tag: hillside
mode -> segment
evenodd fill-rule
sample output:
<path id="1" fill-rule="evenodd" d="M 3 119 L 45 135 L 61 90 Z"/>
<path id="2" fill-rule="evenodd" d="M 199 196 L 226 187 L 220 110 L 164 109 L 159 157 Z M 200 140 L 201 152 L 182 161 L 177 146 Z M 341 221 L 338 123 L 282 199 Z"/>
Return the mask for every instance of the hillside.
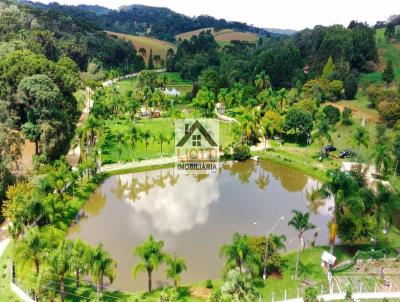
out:
<path id="1" fill-rule="evenodd" d="M 83 21 L 90 21 L 100 28 L 110 31 L 138 35 L 146 33 L 161 40 L 175 42 L 175 35 L 186 32 L 209 27 L 221 29 L 232 29 L 245 32 L 252 32 L 261 35 L 269 35 L 266 30 L 248 25 L 245 23 L 225 20 L 203 15 L 192 18 L 163 7 L 153 7 L 142 5 L 136 5 L 124 6 L 117 10 L 111 10 L 98 6 L 90 6 L 82 5 L 78 6 L 66 5 L 61 5 L 57 3 L 50 3 L 47 5 L 42 3 L 27 1 L 20 1 L 20 3 L 42 9 L 54 10 L 60 12 L 66 13 L 73 17 Z"/>
<path id="2" fill-rule="evenodd" d="M 216 31 L 214 28 L 203 28 L 196 30 L 187 32 L 179 34 L 175 36 L 176 40 L 182 39 L 180 40 L 189 39 L 195 35 L 199 35 L 201 31 L 206 31 L 210 30 L 214 37 L 217 42 L 222 45 L 229 42 L 233 40 L 245 41 L 250 42 L 256 42 L 258 38 L 258 35 L 254 33 L 237 31 L 230 29 L 224 29 Z"/>
<path id="3" fill-rule="evenodd" d="M 389 43 L 387 43 L 384 33 L 385 29 L 381 28 L 376 30 L 376 41 L 378 52 L 379 59 L 377 67 L 377 71 L 370 73 L 362 75 L 360 79 L 360 84 L 365 87 L 371 84 L 380 85 L 383 83 L 382 78 L 382 73 L 386 66 L 388 59 L 392 60 L 393 65 L 395 74 L 395 78 L 397 81 L 400 77 L 400 42 L 394 39 Z"/>
<path id="4" fill-rule="evenodd" d="M 172 43 L 153 38 L 144 36 L 139 36 L 126 34 L 107 31 L 107 34 L 111 36 L 115 36 L 122 40 L 131 42 L 137 51 L 141 48 L 143 48 L 146 50 L 146 54 L 149 54 L 152 48 L 153 55 L 160 55 L 164 59 L 166 58 L 166 54 L 169 48 L 172 48 L 175 52 L 176 46 Z"/>

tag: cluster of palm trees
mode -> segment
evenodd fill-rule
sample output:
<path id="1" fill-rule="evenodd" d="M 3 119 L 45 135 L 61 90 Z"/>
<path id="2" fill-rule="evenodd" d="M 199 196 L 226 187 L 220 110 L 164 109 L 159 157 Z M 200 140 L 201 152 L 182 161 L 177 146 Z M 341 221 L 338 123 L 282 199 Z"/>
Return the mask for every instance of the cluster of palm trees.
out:
<path id="1" fill-rule="evenodd" d="M 285 249 L 285 242 L 286 238 L 282 236 L 271 234 L 266 238 L 264 243 L 261 244 L 261 248 L 256 244 L 252 243 L 251 237 L 247 235 L 242 235 L 235 233 L 232 240 L 232 244 L 226 244 L 221 247 L 220 254 L 226 258 L 225 267 L 225 272 L 237 269 L 240 274 L 248 272 L 255 276 L 259 276 L 261 271 L 261 266 L 267 265 L 266 260 L 264 263 L 263 259 L 273 258 L 272 255 L 280 250 Z M 296 236 L 299 240 L 299 244 L 297 252 L 295 274 L 295 278 L 297 278 L 299 269 L 301 253 L 305 247 L 305 233 L 308 231 L 316 228 L 314 224 L 310 223 L 309 218 L 310 218 L 309 213 L 304 213 L 293 209 L 293 217 L 288 223 L 288 225 L 293 227 L 297 232 Z M 273 244 L 267 243 L 267 240 L 272 242 Z"/>
<path id="2" fill-rule="evenodd" d="M 141 246 L 137 246 L 133 251 L 133 255 L 140 258 L 142 260 L 134 266 L 132 272 L 133 279 L 135 278 L 139 272 L 143 272 L 147 273 L 148 281 L 148 291 L 151 292 L 152 290 L 152 274 L 163 264 L 167 264 L 166 275 L 167 278 L 173 281 L 175 288 L 177 288 L 181 277 L 182 273 L 187 270 L 187 265 L 186 260 L 176 255 L 170 255 L 163 251 L 162 249 L 164 245 L 164 241 L 156 241 L 153 236 L 149 236 L 149 237 Z"/>
<path id="3" fill-rule="evenodd" d="M 26 278 L 26 273 L 20 275 L 16 274 L 15 278 L 33 289 L 38 299 L 53 299 L 59 291 L 62 302 L 71 290 L 66 290 L 66 280 L 73 279 L 69 277 L 74 276 L 75 286 L 68 285 L 75 291 L 80 287 L 80 279 L 82 276 L 91 275 L 93 281 L 97 286 L 97 292 L 101 295 L 104 290 L 104 278 L 108 278 L 112 282 L 115 277 L 115 273 L 116 263 L 103 248 L 101 244 L 94 248 L 90 247 L 79 239 L 74 241 L 62 238 L 64 234 L 52 226 L 40 228 L 36 226 L 29 229 L 23 238 L 15 243 L 13 250 L 14 261 L 22 268 L 33 265 L 35 269 L 34 274 Z"/>

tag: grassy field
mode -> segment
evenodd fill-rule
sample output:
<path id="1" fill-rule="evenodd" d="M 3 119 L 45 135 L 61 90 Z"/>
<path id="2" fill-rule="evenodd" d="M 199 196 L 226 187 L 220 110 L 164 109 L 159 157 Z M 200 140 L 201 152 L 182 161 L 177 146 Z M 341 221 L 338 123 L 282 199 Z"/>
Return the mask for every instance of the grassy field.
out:
<path id="1" fill-rule="evenodd" d="M 230 41 L 235 40 L 245 41 L 252 42 L 256 42 L 258 39 L 258 35 L 253 33 L 247 32 L 243 32 L 235 31 L 231 29 L 225 29 L 218 31 L 216 31 L 212 28 L 202 28 L 204 29 L 200 29 L 179 34 L 174 37 L 178 40 L 180 39 L 184 40 L 185 39 L 189 40 L 193 35 L 198 35 L 201 31 L 211 30 L 214 36 L 216 41 L 221 45 L 224 45 L 229 43 Z"/>
<path id="2" fill-rule="evenodd" d="M 154 55 L 158 54 L 164 59 L 166 58 L 166 54 L 169 48 L 172 48 L 176 52 L 176 47 L 174 44 L 164 41 L 149 37 L 131 35 L 119 33 L 107 31 L 107 34 L 116 36 L 120 39 L 131 42 L 134 46 L 137 51 L 141 48 L 145 48 L 147 56 L 145 59 L 146 62 L 151 48 Z"/>
<path id="3" fill-rule="evenodd" d="M 131 148 L 127 142 L 122 145 L 122 150 L 120 158 L 118 158 L 117 144 L 118 144 L 112 134 L 121 131 L 127 133 L 131 124 L 130 119 L 121 119 L 114 121 L 110 121 L 106 127 L 104 140 L 101 142 L 102 156 L 102 160 L 104 164 L 107 164 L 121 162 L 132 162 L 132 152 Z M 137 126 L 140 130 L 149 129 L 152 135 L 154 135 L 160 132 L 164 132 L 169 140 L 163 143 L 163 157 L 171 157 L 174 153 L 173 133 L 174 129 L 174 120 L 162 118 L 158 118 L 156 119 L 142 119 L 135 122 Z M 161 155 L 161 151 L 160 144 L 155 139 L 151 138 L 147 150 L 147 155 L 144 141 L 138 141 L 136 147 L 135 156 L 135 160 L 139 160 L 159 158 Z M 223 148 L 234 141 L 233 135 L 231 127 L 227 127 L 227 123 L 220 123 L 220 144 Z"/>
<path id="4" fill-rule="evenodd" d="M 191 92 L 193 86 L 191 81 L 186 80 L 182 79 L 179 73 L 177 72 L 164 72 L 166 73 L 161 73 L 166 75 L 167 79 L 167 88 L 170 89 L 174 88 L 182 94 L 189 92 Z M 130 79 L 126 79 L 118 82 L 117 85 L 119 88 L 122 94 L 129 90 L 134 90 L 136 86 L 137 80 L 136 78 L 132 78 Z"/>
<path id="5" fill-rule="evenodd" d="M 387 43 L 384 33 L 385 29 L 376 29 L 376 40 L 378 51 L 379 58 L 378 69 L 376 72 L 361 75 L 359 83 L 361 87 L 367 87 L 372 84 L 379 85 L 383 83 L 382 78 L 382 73 L 386 66 L 388 60 L 391 59 L 393 63 L 393 65 L 395 72 L 395 78 L 397 82 L 400 77 L 400 42 L 391 41 L 390 43 Z"/>

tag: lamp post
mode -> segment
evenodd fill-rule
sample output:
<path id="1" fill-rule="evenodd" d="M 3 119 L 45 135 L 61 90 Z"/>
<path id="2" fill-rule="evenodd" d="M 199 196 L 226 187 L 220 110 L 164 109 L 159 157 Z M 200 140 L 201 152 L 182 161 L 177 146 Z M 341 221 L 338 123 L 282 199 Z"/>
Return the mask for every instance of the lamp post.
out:
<path id="1" fill-rule="evenodd" d="M 277 220 L 270 230 L 267 231 L 265 236 L 266 240 L 266 244 L 264 258 L 263 278 L 264 282 L 266 279 L 267 259 L 268 255 L 268 242 L 269 236 L 281 221 L 285 219 L 286 218 L 282 216 Z M 255 222 L 253 223 L 256 225 L 259 223 Z"/>

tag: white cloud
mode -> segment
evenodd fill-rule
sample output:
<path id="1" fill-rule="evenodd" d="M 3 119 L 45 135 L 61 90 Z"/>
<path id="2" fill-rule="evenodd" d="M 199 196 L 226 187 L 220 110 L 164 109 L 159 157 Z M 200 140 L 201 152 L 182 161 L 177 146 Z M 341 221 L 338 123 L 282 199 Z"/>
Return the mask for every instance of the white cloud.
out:
<path id="1" fill-rule="evenodd" d="M 126 0 L 118 0 L 114 1 L 100 0 L 59 0 L 58 3 L 75 5 L 78 4 L 96 4 L 112 8 L 117 8 L 122 5 L 141 4 L 153 6 L 157 6 L 168 7 L 178 12 L 191 16 L 205 14 L 224 19 L 236 21 L 241 21 L 261 27 L 268 27 L 301 29 L 307 27 L 312 27 L 317 24 L 327 25 L 336 24 L 344 24 L 346 27 L 351 20 L 365 21 L 372 25 L 378 20 L 386 20 L 390 15 L 400 13 L 400 1 L 388 0 L 373 1 L 369 0 L 338 0 L 334 1 L 314 0 L 249 0 L 245 1 L 229 0 Z M 53 0 L 42 0 L 46 3 L 55 1 Z"/>

